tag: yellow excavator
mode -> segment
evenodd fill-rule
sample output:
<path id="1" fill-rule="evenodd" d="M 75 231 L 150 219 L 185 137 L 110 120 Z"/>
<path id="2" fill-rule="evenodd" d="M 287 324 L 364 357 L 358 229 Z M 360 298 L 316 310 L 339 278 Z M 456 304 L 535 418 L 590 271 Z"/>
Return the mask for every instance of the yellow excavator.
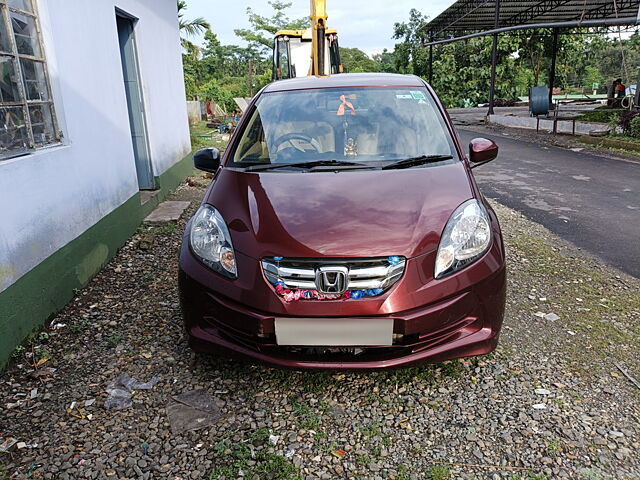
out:
<path id="1" fill-rule="evenodd" d="M 340 62 L 340 57 L 337 31 L 333 29 L 328 29 L 326 24 L 328 17 L 326 9 L 326 0 L 311 0 L 311 28 L 306 30 L 280 30 L 275 35 L 273 58 L 274 62 L 273 79 L 278 80 L 303 76 L 324 76 L 343 72 L 343 67 Z"/>

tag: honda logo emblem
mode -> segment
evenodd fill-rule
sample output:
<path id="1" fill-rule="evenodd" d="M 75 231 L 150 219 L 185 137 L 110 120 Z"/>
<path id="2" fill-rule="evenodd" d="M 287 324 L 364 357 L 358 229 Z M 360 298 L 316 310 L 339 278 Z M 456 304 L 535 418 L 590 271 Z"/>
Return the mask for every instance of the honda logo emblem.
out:
<path id="1" fill-rule="evenodd" d="M 347 267 L 337 266 L 321 266 L 316 269 L 315 276 L 315 282 L 317 290 L 321 293 L 341 295 L 348 289 L 348 275 L 349 271 Z"/>

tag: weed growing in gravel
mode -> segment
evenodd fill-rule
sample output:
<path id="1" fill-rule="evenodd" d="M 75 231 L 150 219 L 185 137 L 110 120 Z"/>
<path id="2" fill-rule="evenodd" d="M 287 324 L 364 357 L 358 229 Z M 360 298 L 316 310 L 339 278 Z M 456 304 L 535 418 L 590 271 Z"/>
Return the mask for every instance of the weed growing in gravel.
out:
<path id="1" fill-rule="evenodd" d="M 218 480 L 223 478 L 226 479 L 232 479 L 236 477 L 236 469 L 231 467 L 223 466 L 217 466 L 214 470 L 209 476 L 209 480 Z"/>
<path id="2" fill-rule="evenodd" d="M 429 470 L 427 476 L 428 480 L 447 480 L 451 478 L 451 474 L 450 470 L 446 466 L 438 465 L 433 465 Z"/>
<path id="3" fill-rule="evenodd" d="M 320 426 L 320 417 L 305 403 L 292 396 L 288 399 L 298 420 L 299 427 L 308 430 L 317 430 Z"/>
<path id="4" fill-rule="evenodd" d="M 334 440 L 327 441 L 328 435 L 324 432 L 317 432 L 314 438 L 314 449 L 320 453 L 329 454 L 335 451 L 339 448 L 338 441 Z"/>
<path id="5" fill-rule="evenodd" d="M 81 333 L 85 330 L 86 330 L 89 324 L 89 320 L 86 318 L 82 318 L 74 322 L 70 325 L 70 329 L 72 333 L 77 334 Z"/>
<path id="6" fill-rule="evenodd" d="M 124 336 L 121 332 L 114 332 L 108 337 L 107 338 L 108 343 L 112 346 L 114 347 L 116 346 L 123 340 Z"/>
<path id="7" fill-rule="evenodd" d="M 584 468 L 580 470 L 581 475 L 588 480 L 602 480 L 606 479 L 609 480 L 613 480 L 613 476 L 603 474 L 601 470 L 595 467 L 589 468 Z"/>
<path id="8" fill-rule="evenodd" d="M 367 437 L 372 437 L 381 435 L 381 426 L 380 422 L 375 421 L 370 424 L 365 426 L 360 426 L 359 429 L 362 434 Z"/>
<path id="9" fill-rule="evenodd" d="M 460 361 L 456 360 L 437 364 L 431 364 L 423 366 L 397 370 L 393 371 L 385 371 L 374 373 L 375 378 L 395 384 L 403 385 L 410 384 L 416 381 L 423 382 L 432 385 L 437 383 L 437 378 L 439 374 L 452 378 L 460 378 L 464 371 L 464 366 Z"/>
<path id="10" fill-rule="evenodd" d="M 171 222 L 164 224 L 162 228 L 160 230 L 160 234 L 169 235 L 176 233 L 178 229 L 176 224 L 174 223 Z"/>
<path id="11" fill-rule="evenodd" d="M 162 224 L 150 226 L 146 224 L 141 225 L 137 230 L 137 234 L 154 236 L 159 235 L 170 235 L 175 234 L 178 230 L 177 224 L 170 222 Z"/>
<path id="12" fill-rule="evenodd" d="M 318 393 L 326 391 L 327 388 L 335 384 L 337 380 L 333 379 L 333 375 L 327 372 L 302 372 L 301 375 L 300 382 L 303 392 L 308 393 Z"/>
<path id="13" fill-rule="evenodd" d="M 356 464 L 361 466 L 365 466 L 370 464 L 371 462 L 371 458 L 367 455 L 357 455 L 356 460 Z"/>
<path id="14" fill-rule="evenodd" d="M 18 345 L 14 350 L 12 354 L 12 358 L 16 359 L 21 357 L 24 353 L 25 351 L 25 347 L 22 345 Z M 0 479 L 2 478 L 1 476 Z"/>
<path id="15" fill-rule="evenodd" d="M 302 480 L 303 478 L 297 471 L 296 467 L 290 462 L 280 455 L 270 454 L 265 457 L 263 462 L 258 465 L 255 471 L 259 476 L 259 478 L 267 478 L 275 480 Z"/>
<path id="16" fill-rule="evenodd" d="M 295 377 L 293 372 L 287 370 L 269 369 L 265 367 L 259 367 L 256 373 L 257 378 L 262 382 L 274 384 L 274 387 L 281 391 L 285 391 L 292 390 L 295 385 Z"/>
<path id="17" fill-rule="evenodd" d="M 268 453 L 264 450 L 253 450 L 247 443 L 239 442 L 231 445 L 226 437 L 214 447 L 222 453 L 232 451 L 225 457 L 232 465 L 219 465 L 209 474 L 209 480 L 232 479 L 242 475 L 248 478 L 268 478 L 274 480 L 303 480 L 296 468 L 290 461 L 279 455 Z M 265 430 L 268 439 L 268 429 L 260 429 L 252 434 L 253 440 L 263 439 Z M 254 461 L 256 465 L 249 466 L 249 459 Z"/>
<path id="18" fill-rule="evenodd" d="M 556 440 L 548 440 L 546 443 L 546 451 L 548 455 L 555 455 L 559 453 L 563 450 L 562 446 L 560 442 Z"/>
<path id="19" fill-rule="evenodd" d="M 395 384 L 399 384 L 403 385 L 412 383 L 415 381 L 422 381 L 431 384 L 435 383 L 435 367 L 432 365 L 427 365 L 423 367 L 417 367 L 391 371 L 384 371 L 375 373 L 374 375 L 377 379 Z"/>
<path id="20" fill-rule="evenodd" d="M 410 480 L 410 475 L 406 466 L 402 464 L 401 464 L 397 466 L 398 475 L 396 476 L 396 480 Z"/>
<path id="21" fill-rule="evenodd" d="M 445 362 L 439 365 L 443 375 L 448 377 L 455 378 L 461 378 L 464 372 L 464 367 L 462 363 L 457 360 Z"/>
<path id="22" fill-rule="evenodd" d="M 331 409 L 331 405 L 327 400 L 323 398 L 318 401 L 317 407 L 322 413 L 323 414 L 327 414 Z"/>
<path id="23" fill-rule="evenodd" d="M 51 353 L 45 348 L 39 348 L 35 350 L 34 357 L 35 362 L 38 362 L 45 359 L 51 358 Z"/>
<path id="24" fill-rule="evenodd" d="M 328 435 L 324 432 L 316 432 L 314 439 L 314 444 L 313 446 L 316 451 L 323 453 L 330 453 L 334 451 L 338 448 L 336 440 L 332 440 L 327 442 Z"/>
<path id="25" fill-rule="evenodd" d="M 266 443 L 269 438 L 270 434 L 269 430 L 266 428 L 262 428 L 255 431 L 250 434 L 250 440 L 255 443 L 262 444 Z"/>

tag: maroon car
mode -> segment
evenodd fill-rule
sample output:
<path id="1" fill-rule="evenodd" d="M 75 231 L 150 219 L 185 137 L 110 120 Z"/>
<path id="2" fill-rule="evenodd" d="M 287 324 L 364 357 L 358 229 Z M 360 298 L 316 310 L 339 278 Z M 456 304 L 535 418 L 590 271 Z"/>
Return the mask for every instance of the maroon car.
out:
<path id="1" fill-rule="evenodd" d="M 416 76 L 377 74 L 345 74 L 336 76 L 300 78 L 272 83 L 257 95 L 240 122 L 222 159 L 217 149 L 204 149 L 194 156 L 196 167 L 215 174 L 202 205 L 186 227 L 180 259 L 179 283 L 186 330 L 191 348 L 225 357 L 242 357 L 280 367 L 372 369 L 410 366 L 491 352 L 496 347 L 504 313 L 506 278 L 504 249 L 498 219 L 479 191 L 470 169 L 495 158 L 499 148 L 485 138 L 472 141 L 468 160 L 448 116 L 432 89 Z"/>

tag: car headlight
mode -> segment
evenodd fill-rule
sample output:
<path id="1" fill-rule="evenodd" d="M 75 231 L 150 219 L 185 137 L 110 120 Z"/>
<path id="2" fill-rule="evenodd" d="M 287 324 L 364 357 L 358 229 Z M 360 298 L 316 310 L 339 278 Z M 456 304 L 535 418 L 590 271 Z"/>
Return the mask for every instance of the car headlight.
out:
<path id="1" fill-rule="evenodd" d="M 475 199 L 471 199 L 459 206 L 451 216 L 443 232 L 436 258 L 434 277 L 438 279 L 455 272 L 469 265 L 479 258 L 488 248 L 491 242 L 491 228 L 488 215 L 484 207 Z"/>
<path id="2" fill-rule="evenodd" d="M 235 255 L 230 235 L 228 229 L 224 220 L 218 211 L 213 207 L 209 205 L 203 205 L 196 213 L 192 221 L 190 236 L 190 243 L 193 253 L 205 264 L 217 272 L 231 278 L 237 278 L 237 271 Z"/>

